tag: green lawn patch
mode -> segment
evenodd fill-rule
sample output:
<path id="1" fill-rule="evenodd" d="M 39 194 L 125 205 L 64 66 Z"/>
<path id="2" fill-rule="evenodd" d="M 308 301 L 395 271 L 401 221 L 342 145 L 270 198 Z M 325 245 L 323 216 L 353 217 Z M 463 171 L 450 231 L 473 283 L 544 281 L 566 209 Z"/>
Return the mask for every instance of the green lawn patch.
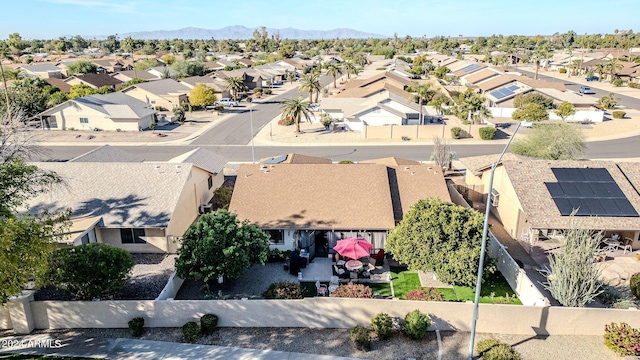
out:
<path id="1" fill-rule="evenodd" d="M 388 297 L 392 296 L 391 291 L 390 285 L 387 283 L 369 283 L 368 286 L 372 289 L 372 293 L 375 294 L 379 294 L 379 295 L 384 297 Z"/>
<path id="2" fill-rule="evenodd" d="M 404 295 L 408 292 L 416 289 L 420 287 L 421 285 L 417 271 L 401 271 L 403 272 L 396 273 L 392 272 L 391 275 L 394 291 L 394 296 L 401 299 L 404 299 Z"/>
<path id="3" fill-rule="evenodd" d="M 479 301 L 480 303 L 501 304 L 507 304 L 522 305 L 521 301 L 517 298 L 500 272 L 494 274 L 488 279 L 483 282 Z M 455 286 L 452 288 L 441 288 L 437 289 L 444 295 L 446 301 L 459 301 L 463 302 L 468 301 L 474 301 L 475 297 L 475 287 Z"/>

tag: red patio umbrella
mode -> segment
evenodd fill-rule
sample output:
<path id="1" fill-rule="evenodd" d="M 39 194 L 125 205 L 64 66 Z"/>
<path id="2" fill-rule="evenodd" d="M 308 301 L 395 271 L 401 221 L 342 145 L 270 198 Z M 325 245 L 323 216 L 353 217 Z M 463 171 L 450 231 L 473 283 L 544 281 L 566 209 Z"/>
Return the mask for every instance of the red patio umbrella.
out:
<path id="1" fill-rule="evenodd" d="M 353 259 L 357 259 L 363 257 L 369 256 L 372 245 L 366 239 L 360 238 L 347 238 L 342 240 L 338 240 L 336 245 L 333 249 L 337 251 L 341 255 Z"/>

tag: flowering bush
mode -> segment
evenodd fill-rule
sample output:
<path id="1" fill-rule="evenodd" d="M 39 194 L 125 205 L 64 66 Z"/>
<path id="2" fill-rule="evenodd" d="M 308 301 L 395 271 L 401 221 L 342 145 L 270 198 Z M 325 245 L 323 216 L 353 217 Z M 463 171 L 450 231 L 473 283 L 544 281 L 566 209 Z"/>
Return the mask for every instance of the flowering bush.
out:
<path id="1" fill-rule="evenodd" d="M 355 284 L 351 282 L 344 285 L 339 286 L 334 293 L 334 297 L 355 298 L 372 298 L 373 294 L 371 288 L 365 285 L 359 284 Z"/>
<path id="2" fill-rule="evenodd" d="M 295 121 L 294 120 L 292 117 L 286 117 L 282 119 L 281 118 L 278 122 L 278 125 L 288 126 L 293 125 Z"/>
<path id="3" fill-rule="evenodd" d="M 444 301 L 444 297 L 442 293 L 435 288 L 431 287 L 427 288 L 423 287 L 420 287 L 405 294 L 405 300 L 432 301 Z"/>
<path id="4" fill-rule="evenodd" d="M 263 297 L 267 299 L 304 299 L 304 290 L 299 284 L 286 281 L 283 282 L 272 283 L 267 290 L 263 293 Z"/>
<path id="5" fill-rule="evenodd" d="M 621 356 L 632 355 L 640 355 L 640 330 L 633 328 L 624 322 L 618 324 L 613 322 L 605 327 L 604 342 L 606 346 Z"/>

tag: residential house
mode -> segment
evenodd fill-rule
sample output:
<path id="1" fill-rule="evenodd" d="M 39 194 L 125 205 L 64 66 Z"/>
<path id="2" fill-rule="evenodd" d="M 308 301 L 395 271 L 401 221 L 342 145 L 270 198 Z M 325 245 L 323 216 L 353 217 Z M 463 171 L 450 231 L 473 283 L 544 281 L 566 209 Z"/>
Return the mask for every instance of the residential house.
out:
<path id="1" fill-rule="evenodd" d="M 516 158 L 503 159 L 495 171 L 491 197 L 491 211 L 501 222 L 505 229 L 513 238 L 525 240 L 532 245 L 541 237 L 558 231 L 578 227 L 596 231 L 604 231 L 606 236 L 616 232 L 623 238 L 632 239 L 632 249 L 640 249 L 638 238 L 640 234 L 640 193 L 640 163 L 634 162 L 591 161 L 537 160 L 522 157 Z M 467 167 L 466 181 L 470 186 L 480 185 L 485 199 L 488 186 L 492 161 L 497 161 L 497 155 L 484 156 L 460 159 Z"/>
<path id="2" fill-rule="evenodd" d="M 266 79 L 262 77 L 259 72 L 252 69 L 235 69 L 237 70 L 225 71 L 219 71 L 215 73 L 215 77 L 222 80 L 232 77 L 238 77 L 242 78 L 247 89 L 251 90 L 257 87 L 265 87 L 266 80 L 271 80 L 268 78 Z"/>
<path id="3" fill-rule="evenodd" d="M 369 96 L 374 93 L 381 91 L 387 83 L 395 87 L 403 90 L 412 85 L 412 79 L 398 75 L 392 72 L 387 71 L 365 79 L 354 79 L 346 83 L 343 91 L 342 91 L 334 97 L 348 97 L 353 98 L 358 97 Z"/>
<path id="4" fill-rule="evenodd" d="M 122 90 L 122 92 L 139 100 L 149 104 L 153 107 L 170 110 L 178 106 L 182 103 L 188 102 L 188 95 L 190 88 L 172 79 L 162 79 L 160 80 L 147 82 L 132 85 Z"/>
<path id="5" fill-rule="evenodd" d="M 226 98 L 231 96 L 230 91 L 226 88 L 226 84 L 218 79 L 208 76 L 194 76 L 180 79 L 179 80 L 180 83 L 186 86 L 190 89 L 192 89 L 199 84 L 203 84 L 215 90 L 216 94 L 218 98 Z"/>
<path id="6" fill-rule="evenodd" d="M 62 92 L 67 94 L 70 92 L 71 86 L 71 85 L 64 81 L 64 80 L 56 78 L 48 78 L 44 80 L 51 85 L 57 88 Z"/>
<path id="7" fill-rule="evenodd" d="M 163 79 L 173 78 L 177 78 L 181 75 L 171 67 L 169 66 L 158 66 L 156 67 L 150 68 L 146 70 L 148 72 L 158 78 Z"/>
<path id="8" fill-rule="evenodd" d="M 318 248 L 332 249 L 338 240 L 350 236 L 362 237 L 371 242 L 374 249 L 384 249 L 387 233 L 401 219 L 403 214 L 419 199 L 437 196 L 444 200 L 450 200 L 442 172 L 437 166 L 419 164 L 409 161 L 395 161 L 388 159 L 348 165 L 338 164 L 318 164 L 274 163 L 240 165 L 229 211 L 237 214 L 238 218 L 259 226 L 271 236 L 270 247 L 285 250 L 307 249 L 312 258 Z M 296 179 L 303 186 L 290 186 L 290 179 Z M 312 191 L 308 189 L 325 189 L 320 191 Z"/>
<path id="9" fill-rule="evenodd" d="M 477 83 L 488 80 L 502 74 L 502 72 L 491 67 L 486 67 L 478 71 L 471 74 L 467 74 L 460 76 L 460 81 L 461 85 L 465 85 L 469 87 L 474 87 Z"/>
<path id="10" fill-rule="evenodd" d="M 36 76 L 40 77 L 44 79 L 51 78 L 63 78 L 62 69 L 58 67 L 52 63 L 37 63 L 39 64 L 20 65 L 15 68 L 21 70 L 29 76 Z"/>
<path id="11" fill-rule="evenodd" d="M 108 87 L 114 90 L 124 82 L 107 74 L 103 73 L 99 73 L 97 74 L 77 74 L 66 79 L 63 81 L 72 86 L 80 84 L 88 86 L 94 89 L 99 89 L 103 87 Z"/>
<path id="12" fill-rule="evenodd" d="M 148 128 L 150 123 L 155 119 L 156 111 L 150 108 L 148 104 L 121 92 L 115 92 L 102 95 L 98 94 L 69 100 L 53 107 L 37 115 L 42 123 L 42 128 L 54 130 L 63 130 L 72 128 L 82 130 L 92 130 L 96 129 L 109 130 L 137 131 L 141 129 Z"/>
<path id="13" fill-rule="evenodd" d="M 223 178 L 222 170 L 227 161 L 218 155 L 199 148 L 166 162 L 142 162 L 122 156 L 121 150 L 110 147 L 98 149 L 96 153 L 67 162 L 33 163 L 43 170 L 56 172 L 64 181 L 64 185 L 53 187 L 49 191 L 30 200 L 32 211 L 38 212 L 44 209 L 72 209 L 72 226 L 65 240 L 67 245 L 75 245 L 97 242 L 107 243 L 135 253 L 174 253 L 180 245 L 179 240 L 213 196 L 214 190 L 222 184 Z"/>
<path id="14" fill-rule="evenodd" d="M 161 78 L 149 72 L 140 70 L 129 70 L 127 71 L 121 71 L 111 74 L 112 77 L 119 80 L 124 83 L 132 80 L 135 78 L 150 81 L 162 79 Z"/>
<path id="15" fill-rule="evenodd" d="M 118 60 L 106 59 L 95 59 L 91 61 L 96 65 L 98 69 L 98 73 L 109 74 L 116 72 L 133 70 L 133 65 L 127 65 L 123 62 Z"/>

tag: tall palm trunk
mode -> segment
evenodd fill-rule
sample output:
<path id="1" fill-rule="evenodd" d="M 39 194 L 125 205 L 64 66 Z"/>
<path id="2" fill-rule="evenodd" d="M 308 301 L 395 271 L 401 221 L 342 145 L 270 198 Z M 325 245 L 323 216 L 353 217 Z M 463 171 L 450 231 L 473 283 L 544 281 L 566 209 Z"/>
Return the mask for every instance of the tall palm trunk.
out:
<path id="1" fill-rule="evenodd" d="M 336 76 L 334 73 L 333 78 L 334 89 L 335 88 L 337 88 L 336 83 Z"/>
<path id="2" fill-rule="evenodd" d="M 312 103 L 313 101 L 312 97 L 313 95 L 313 90 L 310 90 L 309 93 L 309 102 Z"/>
<path id="3" fill-rule="evenodd" d="M 421 96 L 419 99 L 419 109 L 420 125 L 424 125 L 423 112 L 423 100 Z"/>
<path id="4" fill-rule="evenodd" d="M 536 68 L 535 75 L 534 79 L 537 80 L 538 80 L 538 75 L 540 64 L 538 60 L 536 60 Z"/>
<path id="5" fill-rule="evenodd" d="M 300 116 L 295 116 L 295 120 L 294 118 L 296 125 L 296 133 L 301 133 L 300 126 Z"/>
<path id="6" fill-rule="evenodd" d="M 5 95 L 6 103 L 6 108 L 9 124 L 10 125 L 12 125 L 12 118 L 10 102 L 5 74 L 4 75 L 4 70 L 2 65 L 0 61 L 0 71 L 3 83 L 3 91 Z"/>

